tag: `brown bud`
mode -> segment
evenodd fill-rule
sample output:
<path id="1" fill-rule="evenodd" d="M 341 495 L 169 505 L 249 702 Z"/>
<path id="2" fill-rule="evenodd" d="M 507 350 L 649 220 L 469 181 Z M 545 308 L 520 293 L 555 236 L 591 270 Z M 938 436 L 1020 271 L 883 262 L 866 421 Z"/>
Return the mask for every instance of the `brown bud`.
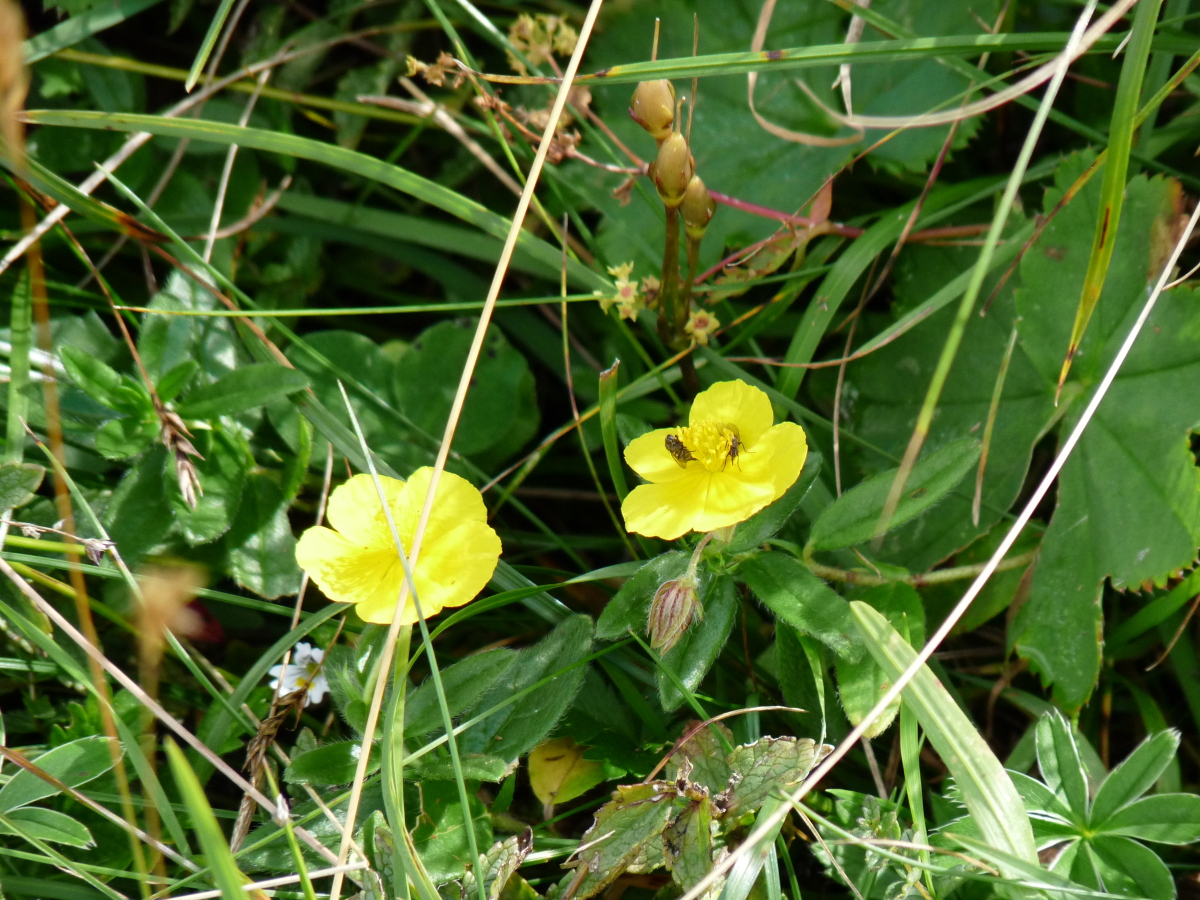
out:
<path id="1" fill-rule="evenodd" d="M 683 202 L 686 189 L 694 174 L 694 163 L 686 140 L 680 132 L 673 132 L 660 145 L 658 154 L 651 167 L 650 172 L 660 197 L 667 207 L 676 208 Z"/>
<path id="2" fill-rule="evenodd" d="M 639 82 L 632 98 L 629 110 L 630 116 L 660 143 L 670 134 L 675 112 L 675 91 L 672 84 L 669 80 Z"/>
<path id="3" fill-rule="evenodd" d="M 716 205 L 699 176 L 694 175 L 688 183 L 680 209 L 687 235 L 691 240 L 698 241 L 703 237 L 706 227 L 714 214 Z"/>
<path id="4" fill-rule="evenodd" d="M 679 641 L 693 620 L 703 618 L 703 610 L 698 595 L 699 582 L 694 574 L 690 571 L 680 578 L 663 583 L 654 596 L 649 613 L 648 632 L 651 639 L 651 647 L 665 654 Z"/>

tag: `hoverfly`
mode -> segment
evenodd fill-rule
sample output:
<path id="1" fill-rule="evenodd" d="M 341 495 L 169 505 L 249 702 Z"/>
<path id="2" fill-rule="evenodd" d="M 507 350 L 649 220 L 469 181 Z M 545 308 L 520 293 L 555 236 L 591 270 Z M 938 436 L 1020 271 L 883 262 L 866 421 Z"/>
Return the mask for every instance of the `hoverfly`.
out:
<path id="1" fill-rule="evenodd" d="M 686 468 L 688 462 L 696 460 L 695 458 L 679 437 L 673 434 L 668 434 L 665 439 L 665 446 L 667 450 L 681 468 Z"/>

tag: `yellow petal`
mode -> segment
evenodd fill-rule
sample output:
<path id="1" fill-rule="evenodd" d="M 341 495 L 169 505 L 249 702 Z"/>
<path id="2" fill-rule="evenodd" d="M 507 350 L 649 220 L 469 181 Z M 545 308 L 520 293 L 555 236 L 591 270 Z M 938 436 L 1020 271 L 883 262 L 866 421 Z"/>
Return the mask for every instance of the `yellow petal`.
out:
<path id="1" fill-rule="evenodd" d="M 657 483 L 677 480 L 685 475 L 685 469 L 678 464 L 667 450 L 665 444 L 666 436 L 676 433 L 674 429 L 659 429 L 640 436 L 632 441 L 626 446 L 624 457 L 629 466 L 643 478 L 649 481 Z"/>
<path id="2" fill-rule="evenodd" d="M 752 448 L 773 425 L 774 416 L 770 401 L 766 393 L 739 380 L 716 383 L 696 396 L 691 410 L 689 422 L 693 425 L 706 421 L 722 424 L 730 424 L 737 427 L 741 440 Z"/>
<path id="3" fill-rule="evenodd" d="M 395 608 L 403 573 L 397 553 L 386 548 L 366 549 L 328 528 L 316 526 L 304 532 L 297 544 L 296 560 L 328 598 L 337 602 L 365 605 L 390 610 Z"/>
<path id="4" fill-rule="evenodd" d="M 701 511 L 694 520 L 693 529 L 699 532 L 711 531 L 741 522 L 771 503 L 776 497 L 773 482 L 744 478 L 737 470 L 712 473 L 701 504 Z"/>
<path id="5" fill-rule="evenodd" d="M 703 518 L 703 502 L 712 473 L 700 466 L 694 465 L 685 470 L 675 466 L 681 475 L 670 481 L 640 485 L 628 494 L 621 507 L 627 530 L 634 533 L 671 540 L 695 529 L 695 523 Z"/>
<path id="6" fill-rule="evenodd" d="M 739 455 L 738 463 L 746 478 L 763 480 L 769 478 L 774 482 L 775 500 L 789 489 L 799 476 L 805 462 L 808 450 L 805 433 L 799 425 L 791 422 L 784 422 L 772 427 L 749 452 Z"/>
<path id="7" fill-rule="evenodd" d="M 483 522 L 461 522 L 456 528 L 444 534 L 442 539 L 430 544 L 428 550 L 422 550 L 415 579 L 422 612 L 427 618 L 447 607 L 458 607 L 470 602 L 486 587 L 494 572 L 501 549 L 500 541 L 494 530 Z M 412 608 L 413 621 L 416 621 L 415 608 Z"/>
<path id="8" fill-rule="evenodd" d="M 373 479 L 368 473 L 354 476 L 334 490 L 330 496 L 327 511 L 327 518 L 330 524 L 347 539 L 364 547 L 395 547 L 379 498 L 379 494 Z M 385 497 L 394 509 L 398 499 L 402 494 L 406 482 L 385 476 L 379 476 Z"/>

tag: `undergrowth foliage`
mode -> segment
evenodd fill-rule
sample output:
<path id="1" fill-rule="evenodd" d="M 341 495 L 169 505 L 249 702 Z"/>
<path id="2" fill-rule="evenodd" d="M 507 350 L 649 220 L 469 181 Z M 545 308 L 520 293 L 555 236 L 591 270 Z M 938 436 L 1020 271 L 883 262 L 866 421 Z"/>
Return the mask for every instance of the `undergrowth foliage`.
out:
<path id="1" fill-rule="evenodd" d="M 1115 4 L 676 0 L 566 2 L 177 0 L 0 0 L 0 294 L 9 300 L 0 328 L 0 897 L 70 900 L 223 896 L 395 900 L 800 900 L 807 893 L 881 900 L 1026 896 L 1176 898 L 1200 887 L 1200 668 L 1195 621 L 1200 563 L 1200 304 L 1194 283 L 1200 42 L 1188 0 L 1119 0 Z"/>

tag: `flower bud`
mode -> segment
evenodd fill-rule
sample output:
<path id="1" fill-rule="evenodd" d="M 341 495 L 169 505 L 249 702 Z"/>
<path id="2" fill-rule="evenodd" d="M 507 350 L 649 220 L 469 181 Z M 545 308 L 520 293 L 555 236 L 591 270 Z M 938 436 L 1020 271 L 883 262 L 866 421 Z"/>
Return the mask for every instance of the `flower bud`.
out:
<path id="1" fill-rule="evenodd" d="M 698 241 L 703 237 L 706 227 L 714 214 L 716 205 L 699 176 L 693 175 L 687 186 L 681 206 L 681 212 L 687 235 L 691 240 Z"/>
<path id="2" fill-rule="evenodd" d="M 651 639 L 651 647 L 665 654 L 677 643 L 693 620 L 703 618 L 703 610 L 698 597 L 699 582 L 695 575 L 690 571 L 680 578 L 663 583 L 654 596 L 649 613 L 648 632 Z"/>
<path id="3" fill-rule="evenodd" d="M 669 135 L 674 120 L 675 108 L 675 89 L 669 80 L 639 82 L 632 98 L 629 110 L 631 117 L 660 143 Z"/>
<path id="4" fill-rule="evenodd" d="M 677 208 L 683 201 L 686 189 L 694 174 L 694 163 L 686 139 L 678 132 L 673 132 L 661 143 L 658 155 L 651 167 L 650 172 L 660 197 L 668 208 Z"/>

